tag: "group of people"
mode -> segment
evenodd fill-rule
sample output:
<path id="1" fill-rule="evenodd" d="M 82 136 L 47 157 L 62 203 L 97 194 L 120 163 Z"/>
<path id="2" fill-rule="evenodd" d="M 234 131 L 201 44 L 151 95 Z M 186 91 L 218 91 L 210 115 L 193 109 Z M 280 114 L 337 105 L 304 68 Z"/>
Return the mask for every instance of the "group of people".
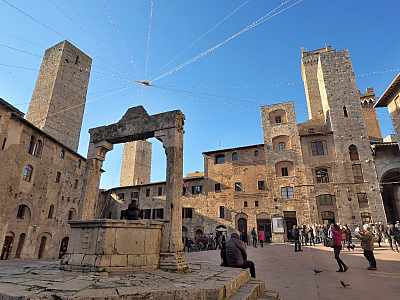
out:
<path id="1" fill-rule="evenodd" d="M 371 225 L 371 228 L 379 247 L 381 247 L 381 242 L 384 241 L 388 244 L 389 244 L 393 252 L 398 253 L 399 253 L 399 249 L 398 244 L 400 247 L 400 222 L 398 221 L 397 220 L 395 224 L 387 224 L 386 229 L 384 226 L 381 221 L 377 223 Z"/>
<path id="2" fill-rule="evenodd" d="M 191 238 L 190 237 L 186 237 L 183 241 L 184 247 L 184 251 L 189 252 L 198 251 L 213 250 L 222 249 L 222 243 L 226 243 L 226 239 L 225 235 L 220 232 L 217 232 L 215 236 L 212 232 L 208 236 L 204 235 L 196 240 L 195 241 Z"/>
<path id="3" fill-rule="evenodd" d="M 251 231 L 251 240 L 253 247 L 257 247 L 258 240 L 262 248 L 263 247 L 264 241 L 265 236 L 263 231 L 261 230 L 257 233 L 258 232 L 254 229 L 256 228 L 254 226 L 253 229 Z M 246 231 L 245 230 L 241 230 L 243 231 L 239 234 L 239 238 L 244 242 L 245 246 L 245 248 L 247 248 L 248 242 L 248 236 Z"/>

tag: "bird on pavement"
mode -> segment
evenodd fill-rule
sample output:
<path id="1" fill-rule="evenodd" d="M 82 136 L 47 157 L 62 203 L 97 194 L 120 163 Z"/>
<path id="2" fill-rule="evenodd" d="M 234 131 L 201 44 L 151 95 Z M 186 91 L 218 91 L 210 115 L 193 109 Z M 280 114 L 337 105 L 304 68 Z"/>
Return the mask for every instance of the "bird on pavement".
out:
<path id="1" fill-rule="evenodd" d="M 314 269 L 313 271 L 317 274 L 322 272 L 323 271 L 317 270 Z"/>
<path id="2" fill-rule="evenodd" d="M 341 285 L 344 287 L 350 286 L 351 285 L 344 283 L 346 282 L 341 281 Z"/>

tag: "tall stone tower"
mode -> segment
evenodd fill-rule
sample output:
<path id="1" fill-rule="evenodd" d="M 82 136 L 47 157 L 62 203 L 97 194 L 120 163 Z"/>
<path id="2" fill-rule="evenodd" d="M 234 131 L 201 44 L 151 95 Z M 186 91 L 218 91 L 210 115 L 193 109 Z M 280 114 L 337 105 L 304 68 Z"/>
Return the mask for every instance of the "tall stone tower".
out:
<path id="1" fill-rule="evenodd" d="M 93 60 L 70 43 L 64 39 L 64 41 L 46 50 L 29 107 L 26 119 L 30 122 L 73 150 L 77 152 L 81 128 L 92 61 Z"/>
<path id="2" fill-rule="evenodd" d="M 322 110 L 325 119 L 326 129 L 333 133 L 334 146 L 337 162 L 337 171 L 340 176 L 340 184 L 336 186 L 336 202 L 339 209 L 339 223 L 342 219 L 359 221 L 362 214 L 370 214 L 373 220 L 384 220 L 385 216 L 379 187 L 374 166 L 367 126 L 362 106 L 360 104 L 360 97 L 348 49 L 337 51 L 327 47 L 322 49 L 309 52 L 302 51 L 302 69 L 306 76 L 304 81 L 309 110 L 313 116 L 316 111 Z M 364 195 L 369 200 L 366 208 L 357 205 L 356 199 Z M 313 77 L 311 82 L 307 76 L 307 70 L 312 70 L 306 66 L 311 63 L 313 64 Z M 346 210 L 340 209 L 345 207 L 349 208 Z"/>
<path id="3" fill-rule="evenodd" d="M 380 128 L 379 122 L 378 120 L 376 111 L 374 107 L 376 100 L 374 89 L 372 87 L 366 89 L 366 94 L 363 94 L 359 91 L 360 100 L 366 122 L 369 138 L 371 142 L 383 142 L 382 134 Z"/>
<path id="4" fill-rule="evenodd" d="M 150 183 L 151 168 L 152 150 L 152 144 L 147 141 L 134 141 L 125 143 L 124 147 L 122 164 L 121 169 L 120 182 L 120 186 L 127 186 L 145 184 Z"/>

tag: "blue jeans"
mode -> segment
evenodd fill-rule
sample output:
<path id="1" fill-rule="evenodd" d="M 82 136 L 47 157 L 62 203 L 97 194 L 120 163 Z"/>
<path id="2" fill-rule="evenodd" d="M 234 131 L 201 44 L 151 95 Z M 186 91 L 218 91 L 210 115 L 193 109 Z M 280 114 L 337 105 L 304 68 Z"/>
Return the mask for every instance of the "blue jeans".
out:
<path id="1" fill-rule="evenodd" d="M 295 252 L 302 250 L 301 249 L 301 244 L 299 240 L 294 240 L 295 244 Z"/>

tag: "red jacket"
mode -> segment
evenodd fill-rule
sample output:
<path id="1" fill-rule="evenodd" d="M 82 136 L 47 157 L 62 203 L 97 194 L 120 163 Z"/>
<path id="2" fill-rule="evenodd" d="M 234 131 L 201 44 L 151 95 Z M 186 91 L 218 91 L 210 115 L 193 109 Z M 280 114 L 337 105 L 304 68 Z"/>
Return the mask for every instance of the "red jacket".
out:
<path id="1" fill-rule="evenodd" d="M 333 235 L 334 242 L 334 246 L 342 246 L 341 238 L 342 234 L 341 231 L 336 231 L 332 226 L 331 230 Z"/>

